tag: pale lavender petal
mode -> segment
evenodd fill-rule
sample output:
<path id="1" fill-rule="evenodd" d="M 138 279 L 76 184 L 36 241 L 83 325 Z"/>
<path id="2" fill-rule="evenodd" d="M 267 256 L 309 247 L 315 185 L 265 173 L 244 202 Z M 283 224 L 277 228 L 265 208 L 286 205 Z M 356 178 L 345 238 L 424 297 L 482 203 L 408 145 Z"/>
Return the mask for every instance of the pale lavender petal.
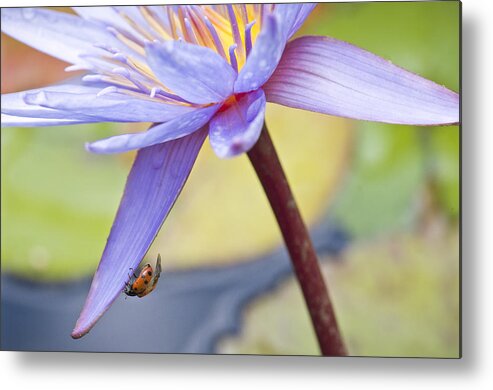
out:
<path id="1" fill-rule="evenodd" d="M 287 40 L 302 26 L 302 25 L 305 20 L 315 7 L 318 4 L 314 3 L 300 3 L 296 4 L 294 3 L 292 4 L 277 4 L 275 9 L 275 13 L 279 15 L 281 22 L 283 31 Z"/>
<path id="2" fill-rule="evenodd" d="M 274 71 L 281 57 L 286 42 L 278 17 L 274 13 L 266 16 L 264 25 L 251 50 L 246 62 L 240 72 L 234 86 L 235 93 L 240 93 L 249 92 L 258 89 L 267 81 Z"/>
<path id="3" fill-rule="evenodd" d="M 75 6 L 71 8 L 77 13 L 77 14 L 85 19 L 93 21 L 97 21 L 102 22 L 107 25 L 112 25 L 120 28 L 124 28 L 130 25 L 123 19 L 114 7 L 110 6 L 99 6 L 95 7 L 89 6 Z"/>
<path id="4" fill-rule="evenodd" d="M 93 123 L 98 121 L 95 119 L 81 119 L 77 120 L 69 119 L 56 119 L 46 118 L 24 117 L 10 115 L 1 113 L 1 127 L 31 127 L 48 126 L 69 125 L 78 124 Z"/>
<path id="5" fill-rule="evenodd" d="M 184 99 L 190 102 L 200 104 L 219 103 L 232 94 L 236 73 L 228 63 L 218 54 L 208 48 L 178 41 L 168 41 L 162 43 L 154 42 L 146 46 L 149 65 L 155 74 L 165 86 Z"/>
<path id="6" fill-rule="evenodd" d="M 221 158 L 229 158 L 248 151 L 255 144 L 259 137 L 263 126 L 264 120 L 266 101 L 264 93 L 261 89 L 255 91 L 241 96 L 236 102 L 214 116 L 209 125 L 209 137 L 211 145 L 216 154 Z"/>
<path id="7" fill-rule="evenodd" d="M 140 6 L 115 6 L 114 8 L 118 13 L 123 15 L 129 18 L 135 22 L 139 27 L 141 29 L 145 31 L 150 35 L 155 37 L 157 39 L 162 39 L 162 36 L 159 35 L 154 28 L 150 25 L 148 20 L 144 16 L 140 9 Z"/>
<path id="8" fill-rule="evenodd" d="M 68 123 L 86 123 L 99 121 L 98 117 L 92 117 L 82 114 L 28 104 L 23 100 L 27 94 L 36 94 L 42 91 L 61 92 L 91 93 L 96 94 L 99 90 L 99 88 L 84 86 L 78 83 L 81 80 L 71 80 L 66 83 L 54 85 L 48 87 L 20 92 L 1 95 L 1 113 L 6 115 L 1 127 L 16 126 L 21 122 L 26 126 L 33 125 L 40 119 L 44 118 L 51 120 L 44 122 L 48 125 L 59 124 L 63 125 Z M 28 120 L 32 118 L 37 121 Z"/>
<path id="9" fill-rule="evenodd" d="M 163 222 L 171 209 L 188 177 L 208 131 L 204 129 L 183 138 L 139 150 L 129 176 L 121 202 L 101 259 L 84 306 L 72 334 L 72 338 L 79 338 L 86 334 L 120 294 L 128 280 L 129 268 L 136 269 L 153 241 Z"/>
<path id="10" fill-rule="evenodd" d="M 403 69 L 367 51 L 342 41 L 327 37 L 306 36 L 297 39 L 288 44 L 277 69 L 264 88 L 268 101 L 288 106 L 327 114 L 363 120 L 402 124 L 427 125 L 454 124 L 459 122 L 459 95 L 431 81 Z"/>
<path id="11" fill-rule="evenodd" d="M 145 132 L 120 135 L 97 141 L 86 145 L 87 150 L 94 153 L 104 153 L 104 154 L 125 152 L 131 150 L 143 148 L 175 139 L 185 136 L 204 126 L 219 108 L 219 105 L 197 109 L 194 111 L 178 117 L 168 122 L 155 125 Z"/>
<path id="12" fill-rule="evenodd" d="M 148 99 L 147 97 L 140 98 L 124 93 L 113 92 L 98 96 L 93 93 L 80 93 L 43 91 L 25 95 L 24 100 L 27 104 L 40 106 L 98 118 L 102 121 L 123 122 L 166 122 L 178 116 L 197 109 L 186 105 L 174 104 L 169 104 L 155 100 Z"/>
<path id="13" fill-rule="evenodd" d="M 105 44 L 125 50 L 125 46 L 104 29 L 97 24 L 74 15 L 40 8 L 1 8 L 1 31 L 38 50 L 70 63 L 85 63 L 78 56 L 83 53 L 104 54 L 102 50 L 95 47 L 94 44 Z"/>
<path id="14" fill-rule="evenodd" d="M 141 40 L 144 40 L 144 37 L 129 24 L 121 15 L 118 11 L 119 7 L 103 6 L 98 6 L 94 7 L 88 6 L 83 6 L 81 7 L 72 7 L 73 10 L 80 16 L 90 21 L 102 23 L 103 25 L 117 28 L 117 30 L 130 33 L 132 35 L 137 37 Z"/>

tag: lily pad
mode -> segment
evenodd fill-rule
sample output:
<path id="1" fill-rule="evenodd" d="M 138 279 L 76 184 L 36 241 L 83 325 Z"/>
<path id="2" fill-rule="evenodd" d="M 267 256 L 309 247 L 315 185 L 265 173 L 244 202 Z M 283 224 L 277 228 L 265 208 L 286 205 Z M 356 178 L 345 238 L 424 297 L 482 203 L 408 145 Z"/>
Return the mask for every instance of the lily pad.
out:
<path id="1" fill-rule="evenodd" d="M 82 126 L 37 129 L 27 128 L 6 128 L 1 131 L 2 151 L 1 182 L 2 194 L 1 203 L 2 243 L 2 271 L 14 272 L 38 279 L 69 278 L 92 272 L 100 255 L 120 198 L 128 168 L 117 159 L 108 159 L 103 156 L 89 156 L 83 146 L 85 141 L 111 132 L 111 125 L 100 125 L 99 127 Z"/>
<path id="2" fill-rule="evenodd" d="M 396 64 L 457 91 L 459 87 L 459 21 L 460 3 L 456 1 L 430 1 L 424 2 L 371 2 L 328 4 L 324 6 L 318 6 L 299 34 L 309 34 L 326 35 L 349 42 L 390 60 Z"/>
<path id="3" fill-rule="evenodd" d="M 344 262 L 323 262 L 323 271 L 333 299 L 340 327 L 351 356 L 445 357 L 456 358 L 459 354 L 459 314 L 458 231 L 443 226 L 438 235 L 414 234 L 409 233 L 395 234 L 370 242 L 355 244 L 343 254 Z M 299 287 L 294 279 L 285 283 L 274 292 L 257 300 L 246 313 L 241 333 L 238 337 L 230 337 L 223 339 L 217 351 L 223 353 L 312 355 L 319 353 L 311 323 Z"/>
<path id="4" fill-rule="evenodd" d="M 355 236 L 365 236 L 408 226 L 415 220 L 418 203 L 418 197 L 421 189 L 425 182 L 425 174 L 423 158 L 423 152 L 420 142 L 419 134 L 414 127 L 409 126 L 387 125 L 366 122 L 358 124 L 353 160 L 343 189 L 333 207 L 333 215 Z"/>
<path id="5" fill-rule="evenodd" d="M 117 129 L 121 131 L 136 130 L 136 126 L 102 125 L 33 129 L 10 128 L 2 130 L 2 260 L 4 270 L 42 279 L 69 278 L 93 272 L 98 263 L 123 191 L 126 176 L 133 160 L 134 153 L 107 156 L 89 154 L 83 149 L 84 142 L 115 134 Z M 189 181 L 149 254 L 153 259 L 160 251 L 167 267 L 180 267 L 242 260 L 267 251 L 281 244 L 280 234 L 261 187 L 246 156 L 231 160 L 219 160 L 206 142 Z M 346 121 L 306 112 L 269 106 L 267 121 L 303 213 L 309 223 L 316 221 L 326 207 L 346 164 L 350 135 Z"/>
<path id="6" fill-rule="evenodd" d="M 159 251 L 169 267 L 181 267 L 193 265 L 216 264 L 244 261 L 273 249 L 282 243 L 280 232 L 264 192 L 246 155 L 227 160 L 217 159 L 207 140 L 187 183 L 150 251 L 150 256 L 155 257 Z M 348 153 L 352 140 L 349 122 L 343 119 L 272 105 L 268 105 L 266 120 L 275 145 L 306 223 L 312 224 L 322 217 L 337 189 L 348 161 Z"/>
<path id="7" fill-rule="evenodd" d="M 436 196 L 442 209 L 449 217 L 458 218 L 459 214 L 459 206 L 460 188 L 459 175 L 460 167 L 459 162 L 460 150 L 459 129 L 455 127 L 434 128 L 430 136 L 430 155 L 432 167 L 432 177 L 436 185 Z"/>
<path id="8" fill-rule="evenodd" d="M 453 217 L 458 216 L 459 190 L 459 130 L 457 126 L 438 128 L 428 127 L 424 128 L 357 122 L 356 143 L 349 177 L 332 211 L 354 236 L 367 236 L 411 225 L 419 215 L 421 193 L 430 180 L 434 183 L 432 197 L 437 198 L 440 211 Z M 459 2 L 401 2 L 389 3 L 369 2 L 365 3 L 330 4 L 317 7 L 299 34 L 323 34 L 347 41 L 373 52 L 399 65 L 457 91 L 459 86 Z"/>

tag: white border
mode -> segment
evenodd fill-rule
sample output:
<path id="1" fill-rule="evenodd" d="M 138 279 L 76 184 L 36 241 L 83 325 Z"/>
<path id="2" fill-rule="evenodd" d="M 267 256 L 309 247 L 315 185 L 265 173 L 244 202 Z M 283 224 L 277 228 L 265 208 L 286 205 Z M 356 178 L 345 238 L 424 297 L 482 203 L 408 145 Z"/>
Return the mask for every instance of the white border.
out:
<path id="1" fill-rule="evenodd" d="M 492 112 L 493 98 L 491 93 L 493 64 L 492 57 L 493 26 L 490 0 L 463 0 L 463 172 L 463 331 L 463 360 L 385 359 L 356 358 L 336 359 L 281 357 L 206 356 L 64 353 L 26 353 L 0 352 L 0 374 L 2 386 L 40 390 L 47 389 L 139 389 L 145 387 L 171 389 L 203 388 L 226 389 L 341 389 L 470 389 L 487 389 L 493 382 L 493 333 L 492 300 L 493 256 L 488 256 L 493 234 L 489 222 L 492 216 L 493 184 L 493 126 L 486 116 Z M 66 1 L 67 5 L 162 3 L 154 1 L 92 1 Z M 60 5 L 61 1 L 28 1 L 0 0 L 0 6 L 43 5 Z"/>

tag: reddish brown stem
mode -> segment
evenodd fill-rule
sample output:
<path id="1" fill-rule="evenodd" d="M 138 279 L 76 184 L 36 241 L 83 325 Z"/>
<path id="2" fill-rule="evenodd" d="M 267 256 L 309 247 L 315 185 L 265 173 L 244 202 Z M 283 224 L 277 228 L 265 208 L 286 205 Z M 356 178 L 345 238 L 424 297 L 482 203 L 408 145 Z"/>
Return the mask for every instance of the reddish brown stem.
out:
<path id="1" fill-rule="evenodd" d="M 345 356 L 347 352 L 340 334 L 332 304 L 318 264 L 317 256 L 307 230 L 296 203 L 265 124 L 257 144 L 248 153 L 251 162 L 263 186 L 279 225 L 293 265 L 295 273 L 302 290 L 306 304 L 308 308 L 322 354 L 326 356 Z"/>

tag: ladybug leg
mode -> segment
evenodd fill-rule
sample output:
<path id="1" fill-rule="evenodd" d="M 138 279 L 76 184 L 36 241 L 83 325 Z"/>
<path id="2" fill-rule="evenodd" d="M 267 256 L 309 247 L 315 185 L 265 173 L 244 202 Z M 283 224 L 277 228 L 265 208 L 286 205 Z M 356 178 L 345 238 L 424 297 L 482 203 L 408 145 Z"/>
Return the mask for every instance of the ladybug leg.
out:
<path id="1" fill-rule="evenodd" d="M 134 273 L 130 274 L 129 272 L 128 275 L 129 280 L 132 276 L 133 274 L 133 277 L 137 278 L 138 276 Z M 131 266 L 129 269 L 129 271 L 133 271 L 134 270 Z"/>

